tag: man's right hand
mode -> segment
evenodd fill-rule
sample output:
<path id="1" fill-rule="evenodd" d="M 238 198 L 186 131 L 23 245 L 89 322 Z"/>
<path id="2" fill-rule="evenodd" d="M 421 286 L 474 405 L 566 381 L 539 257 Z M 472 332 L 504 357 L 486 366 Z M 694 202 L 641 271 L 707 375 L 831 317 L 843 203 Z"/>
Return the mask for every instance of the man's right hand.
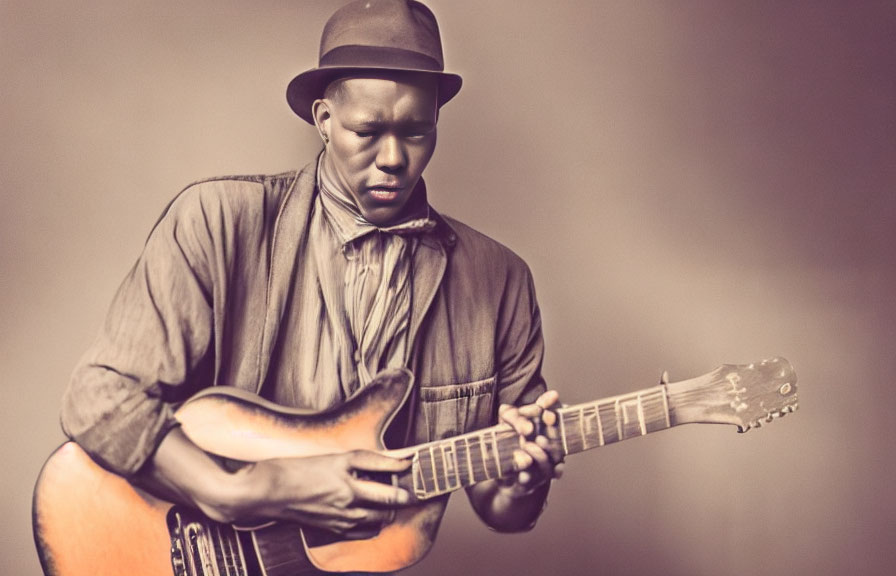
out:
<path id="1" fill-rule="evenodd" d="M 253 463 L 233 473 L 224 470 L 179 429 L 175 428 L 163 440 L 146 472 L 141 478 L 141 484 L 161 497 L 197 507 L 209 518 L 224 523 L 251 525 L 273 520 L 286 520 L 331 531 L 350 539 L 368 538 L 377 534 L 385 523 L 392 519 L 396 509 L 408 504 L 411 500 L 410 494 L 402 488 L 359 478 L 364 472 L 396 473 L 405 471 L 410 465 L 409 461 L 395 459 L 372 451 L 357 451 L 312 457 L 271 459 Z"/>

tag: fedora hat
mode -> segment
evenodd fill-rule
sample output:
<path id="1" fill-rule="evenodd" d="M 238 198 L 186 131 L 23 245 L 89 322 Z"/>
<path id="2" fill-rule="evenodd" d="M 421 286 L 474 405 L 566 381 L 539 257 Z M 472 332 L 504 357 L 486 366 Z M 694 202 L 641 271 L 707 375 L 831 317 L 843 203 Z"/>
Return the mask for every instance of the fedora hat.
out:
<path id="1" fill-rule="evenodd" d="M 368 72 L 400 71 L 433 75 L 439 82 L 438 105 L 442 106 L 457 94 L 462 84 L 461 76 L 444 72 L 444 62 L 438 25 L 432 12 L 421 3 L 411 0 L 358 0 L 338 9 L 326 23 L 321 38 L 318 67 L 301 73 L 290 82 L 287 91 L 287 101 L 294 112 L 307 122 L 314 124 L 311 108 L 314 101 L 322 97 L 328 84 L 339 77 Z"/>

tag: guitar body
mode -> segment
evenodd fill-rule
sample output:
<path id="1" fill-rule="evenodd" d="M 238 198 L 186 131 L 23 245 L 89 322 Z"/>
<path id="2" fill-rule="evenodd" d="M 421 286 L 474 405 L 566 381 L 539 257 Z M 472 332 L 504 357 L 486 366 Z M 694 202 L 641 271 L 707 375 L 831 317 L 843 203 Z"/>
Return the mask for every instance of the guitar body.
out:
<path id="1" fill-rule="evenodd" d="M 95 575 L 125 572 L 135 576 L 161 576 L 175 573 L 172 567 L 172 536 L 166 518 L 173 505 L 153 497 L 94 463 L 76 444 L 69 442 L 57 450 L 44 466 L 35 489 L 33 508 L 35 539 L 46 575 L 63 576 Z M 394 371 L 380 378 L 336 410 L 318 413 L 287 409 L 248 393 L 228 388 L 210 388 L 189 399 L 176 413 L 185 433 L 206 452 L 243 463 L 283 457 L 304 457 L 362 449 L 384 451 L 382 434 L 408 396 L 412 377 L 407 371 Z M 280 523 L 247 531 L 223 543 L 243 566 L 259 565 L 266 576 L 307 573 L 360 571 L 375 572 L 395 571 L 415 563 L 425 555 L 434 540 L 447 500 L 439 498 L 398 511 L 394 520 L 375 537 L 364 540 L 337 540 L 322 531 L 303 530 L 296 525 Z M 211 553 L 221 555 L 216 540 Z M 210 520 L 211 532 L 219 530 Z M 206 573 L 184 570 L 182 574 Z M 234 569 L 234 574 L 252 574 Z"/>
<path id="2" fill-rule="evenodd" d="M 33 513 L 34 535 L 45 574 L 54 576 L 114 574 L 124 571 L 134 576 L 156 576 L 172 574 L 170 555 L 170 539 L 165 520 L 166 514 L 171 505 L 134 488 L 124 479 L 100 468 L 74 442 L 68 442 L 58 449 L 45 464 L 35 489 Z"/>

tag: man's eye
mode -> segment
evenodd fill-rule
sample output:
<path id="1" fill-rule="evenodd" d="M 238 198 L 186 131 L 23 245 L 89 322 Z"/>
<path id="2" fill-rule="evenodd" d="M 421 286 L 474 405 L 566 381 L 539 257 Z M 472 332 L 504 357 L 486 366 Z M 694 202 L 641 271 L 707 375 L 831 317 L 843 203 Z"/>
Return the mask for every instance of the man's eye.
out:
<path id="1" fill-rule="evenodd" d="M 360 138 L 371 138 L 375 136 L 375 132 L 371 131 L 355 131 L 356 136 Z"/>

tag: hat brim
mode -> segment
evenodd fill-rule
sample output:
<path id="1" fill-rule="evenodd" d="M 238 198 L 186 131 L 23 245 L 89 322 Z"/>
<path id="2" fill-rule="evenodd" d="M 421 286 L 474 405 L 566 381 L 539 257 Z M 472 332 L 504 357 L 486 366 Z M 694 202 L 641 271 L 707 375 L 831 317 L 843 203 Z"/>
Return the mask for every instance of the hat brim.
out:
<path id="1" fill-rule="evenodd" d="M 327 86 L 338 77 L 355 74 L 386 72 L 419 73 L 436 77 L 439 83 L 438 96 L 438 107 L 442 106 L 454 97 L 460 91 L 462 84 L 462 79 L 459 75 L 431 70 L 417 69 L 399 69 L 383 67 L 349 67 L 332 66 L 309 70 L 295 77 L 289 84 L 287 90 L 287 101 L 294 112 L 305 121 L 313 125 L 312 105 L 314 101 L 322 97 Z"/>

